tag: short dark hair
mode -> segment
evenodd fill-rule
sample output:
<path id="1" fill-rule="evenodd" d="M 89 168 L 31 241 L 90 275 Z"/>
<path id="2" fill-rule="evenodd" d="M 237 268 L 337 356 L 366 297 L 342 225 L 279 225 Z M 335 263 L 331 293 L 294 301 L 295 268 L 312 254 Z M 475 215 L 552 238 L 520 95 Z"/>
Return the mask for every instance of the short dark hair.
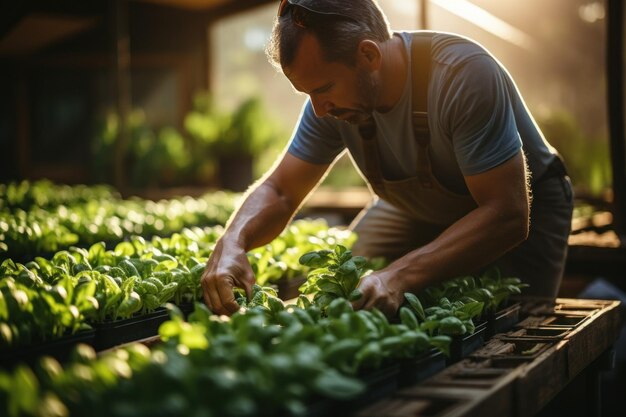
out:
<path id="1" fill-rule="evenodd" d="M 271 37 L 266 49 L 266 53 L 271 63 L 279 70 L 292 64 L 304 33 L 312 33 L 318 41 L 325 59 L 330 62 L 339 62 L 354 67 L 356 60 L 356 49 L 361 41 L 367 39 L 382 42 L 391 39 L 392 33 L 387 20 L 375 0 L 302 0 L 297 3 L 308 9 L 329 11 L 338 13 L 318 15 L 312 12 L 306 28 L 299 26 L 293 20 L 290 9 L 282 16 L 275 19 Z M 286 7 L 299 7 L 290 4 Z"/>

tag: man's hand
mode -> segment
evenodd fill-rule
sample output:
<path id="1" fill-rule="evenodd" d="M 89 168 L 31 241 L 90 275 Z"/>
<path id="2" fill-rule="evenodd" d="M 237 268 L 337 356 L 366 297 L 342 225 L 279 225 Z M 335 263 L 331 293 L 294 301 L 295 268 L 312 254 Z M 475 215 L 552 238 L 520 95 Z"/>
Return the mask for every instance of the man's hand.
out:
<path id="1" fill-rule="evenodd" d="M 371 274 L 362 278 L 358 288 L 362 294 L 361 298 L 352 303 L 354 310 L 363 309 L 369 310 L 375 307 L 389 318 L 396 316 L 399 309 L 404 300 L 403 296 L 404 292 L 403 288 L 400 288 L 400 282 L 392 271 L 386 271 L 382 270 Z"/>
<path id="2" fill-rule="evenodd" d="M 251 294 L 252 286 L 255 282 L 255 277 L 244 250 L 230 247 L 225 249 L 223 241 L 218 241 L 214 251 L 208 261 L 207 266 L 201 278 L 201 283 L 203 290 L 203 295 L 205 303 L 213 313 L 220 314 L 230 315 L 239 310 L 239 306 L 235 300 L 233 290 L 236 287 L 244 289 L 249 298 Z"/>

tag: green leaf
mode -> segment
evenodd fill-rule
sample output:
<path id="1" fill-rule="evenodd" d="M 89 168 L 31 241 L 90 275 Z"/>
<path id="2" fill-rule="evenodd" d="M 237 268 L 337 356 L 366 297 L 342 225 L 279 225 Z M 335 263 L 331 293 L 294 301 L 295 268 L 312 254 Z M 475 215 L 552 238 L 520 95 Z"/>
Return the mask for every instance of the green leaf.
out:
<path id="1" fill-rule="evenodd" d="M 454 316 L 450 316 L 444 318 L 440 321 L 438 330 L 440 334 L 447 335 L 462 335 L 466 333 L 466 327 L 460 319 Z"/>
<path id="2" fill-rule="evenodd" d="M 429 321 L 422 322 L 420 325 L 420 329 L 425 332 L 432 335 L 434 332 L 439 326 L 440 322 L 437 320 L 427 320 Z"/>
<path id="3" fill-rule="evenodd" d="M 363 295 L 361 291 L 357 289 L 354 289 L 349 295 L 348 300 L 351 301 L 356 301 L 360 299 Z"/>
<path id="4" fill-rule="evenodd" d="M 404 306 L 400 308 L 400 316 L 402 323 L 412 330 L 415 330 L 419 328 L 419 325 L 417 319 L 412 311 L 408 308 Z"/>
<path id="5" fill-rule="evenodd" d="M 106 251 L 106 247 L 104 242 L 98 242 L 90 247 L 88 251 L 88 259 L 91 265 L 100 265 L 100 262 L 104 255 Z"/>
<path id="6" fill-rule="evenodd" d="M 348 260 L 348 261 L 344 263 L 339 267 L 338 272 L 338 273 L 348 275 L 356 272 L 357 268 L 355 264 L 352 260 Z"/>
<path id="7" fill-rule="evenodd" d="M 135 254 L 135 249 L 131 242 L 119 242 L 121 243 L 117 244 L 114 250 L 115 255 L 119 256 L 128 257 L 129 257 Z"/>
<path id="8" fill-rule="evenodd" d="M 355 362 L 358 368 L 375 369 L 379 367 L 381 362 L 384 355 L 381 345 L 378 341 L 371 341 L 367 343 L 359 350 L 355 356 Z"/>
<path id="9" fill-rule="evenodd" d="M 426 316 L 423 308 L 421 303 L 419 299 L 416 295 L 406 292 L 408 293 L 404 293 L 404 296 L 407 301 L 411 307 L 417 315 L 417 316 L 420 321 L 424 321 L 426 320 Z"/>
<path id="10" fill-rule="evenodd" d="M 429 339 L 430 344 L 441 351 L 447 356 L 450 356 L 450 349 L 451 339 L 449 336 L 441 335 L 437 335 Z"/>
<path id="11" fill-rule="evenodd" d="M 13 415 L 34 414 L 38 404 L 39 388 L 36 377 L 32 371 L 27 366 L 19 365 L 15 371 L 13 380 L 14 384 L 9 401 L 9 415 Z"/>
<path id="12" fill-rule="evenodd" d="M 320 290 L 320 291 L 325 292 L 332 294 L 336 296 L 343 296 L 344 293 L 342 287 L 338 284 L 334 282 L 324 279 L 320 279 L 317 284 Z"/>
<path id="13" fill-rule="evenodd" d="M 354 378 L 348 377 L 341 374 L 335 370 L 331 369 L 323 373 L 316 378 L 313 384 L 315 390 L 320 394 L 330 398 L 344 400 L 356 397 L 358 395 L 364 391 L 365 385 L 360 381 Z"/>
<path id="14" fill-rule="evenodd" d="M 181 333 L 184 322 L 177 320 L 170 320 L 165 322 L 159 326 L 159 335 L 162 340 L 166 342 L 170 339 L 174 339 L 178 337 Z"/>
<path id="15" fill-rule="evenodd" d="M 171 260 L 167 259 L 159 262 L 159 263 L 154 269 L 155 272 L 160 271 L 170 271 L 178 266 L 178 262 L 175 260 Z"/>
<path id="16" fill-rule="evenodd" d="M 300 308 L 305 309 L 312 305 L 311 304 L 310 300 L 305 295 L 301 294 L 298 297 L 297 304 Z"/>
<path id="17" fill-rule="evenodd" d="M 300 257 L 299 259 L 299 263 L 306 266 L 313 267 L 317 267 L 321 259 L 321 256 L 316 252 L 308 252 Z"/>
<path id="18" fill-rule="evenodd" d="M 352 262 L 359 268 L 364 267 L 368 262 L 366 258 L 362 256 L 356 256 L 352 257 Z"/>
<path id="19" fill-rule="evenodd" d="M 285 307 L 283 303 L 279 298 L 272 296 L 268 296 L 267 301 L 271 311 L 274 313 L 280 312 L 280 311 L 284 310 Z"/>
<path id="20" fill-rule="evenodd" d="M 482 312 L 484 307 L 484 303 L 483 302 L 475 301 L 476 302 L 472 302 L 464 304 L 463 306 L 458 309 L 459 310 L 463 312 L 470 318 L 476 317 L 480 316 Z"/>
<path id="21" fill-rule="evenodd" d="M 334 249 L 334 253 L 335 253 L 337 258 L 339 258 L 345 253 L 347 249 L 345 246 L 341 245 L 336 245 Z"/>
<path id="22" fill-rule="evenodd" d="M 131 317 L 134 313 L 140 310 L 142 306 L 142 301 L 139 295 L 133 290 L 120 304 L 119 308 L 117 313 L 118 317 L 125 318 Z"/>
<path id="23" fill-rule="evenodd" d="M 6 300 L 2 291 L 0 291 L 0 319 L 7 320 L 9 316 L 9 309 Z"/>

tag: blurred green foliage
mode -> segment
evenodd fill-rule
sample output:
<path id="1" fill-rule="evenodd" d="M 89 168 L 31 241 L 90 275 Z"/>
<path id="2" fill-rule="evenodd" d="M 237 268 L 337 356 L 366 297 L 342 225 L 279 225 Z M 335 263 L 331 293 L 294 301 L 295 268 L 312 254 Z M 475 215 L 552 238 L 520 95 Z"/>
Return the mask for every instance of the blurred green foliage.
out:
<path id="1" fill-rule="evenodd" d="M 232 154 L 241 154 L 256 155 L 272 144 L 280 133 L 277 123 L 268 118 L 261 101 L 257 96 L 244 101 L 232 114 L 221 111 L 214 104 L 208 94 L 204 93 L 198 95 L 194 101 L 194 109 L 185 117 L 185 131 L 194 139 L 194 143 L 217 155 Z"/>
<path id="2" fill-rule="evenodd" d="M 557 149 L 564 159 L 577 195 L 584 195 L 592 197 L 601 197 L 611 187 L 612 181 L 611 166 L 608 139 L 604 137 L 591 137 L 584 133 L 580 125 L 571 113 L 564 111 L 556 111 L 537 121 L 549 143 Z"/>
<path id="3" fill-rule="evenodd" d="M 232 112 L 226 112 L 216 107 L 207 93 L 199 93 L 194 100 L 193 109 L 185 116 L 182 131 L 170 126 L 159 129 L 155 129 L 147 124 L 144 112 L 138 108 L 129 115 L 128 124 L 130 140 L 124 155 L 124 164 L 127 170 L 127 178 L 129 185 L 135 188 L 178 185 L 211 184 L 220 158 L 235 155 L 249 155 L 256 161 L 268 161 L 263 156 L 269 152 L 276 157 L 284 145 L 286 136 L 282 132 L 277 123 L 268 117 L 261 101 L 258 97 L 253 97 L 245 101 Z M 116 148 L 118 144 L 120 127 L 117 115 L 111 111 L 100 122 L 92 148 L 93 154 L 93 170 L 94 180 L 98 182 L 111 182 L 113 178 L 113 171 Z"/>

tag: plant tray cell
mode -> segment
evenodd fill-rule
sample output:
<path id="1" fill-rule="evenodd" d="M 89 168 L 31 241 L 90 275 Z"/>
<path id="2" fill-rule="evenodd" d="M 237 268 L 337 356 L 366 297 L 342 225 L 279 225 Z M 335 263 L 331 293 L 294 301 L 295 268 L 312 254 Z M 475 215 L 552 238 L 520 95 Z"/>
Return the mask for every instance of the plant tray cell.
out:
<path id="1" fill-rule="evenodd" d="M 21 346 L 5 350 L 0 350 L 0 367 L 10 369 L 20 363 L 25 363 L 31 365 L 36 363 L 40 357 L 45 355 L 54 357 L 60 362 L 64 362 L 68 360 L 76 345 L 81 344 L 94 345 L 95 330 L 85 330 L 72 335 L 64 336 L 58 339 L 43 342 L 27 346 Z"/>
<path id="2" fill-rule="evenodd" d="M 509 374 L 509 370 L 507 369 L 491 367 L 491 368 L 458 369 L 450 372 L 447 372 L 433 382 L 438 385 L 443 385 L 451 387 L 482 388 L 489 388 L 493 386 L 501 379 Z"/>
<path id="3" fill-rule="evenodd" d="M 494 354 L 491 358 L 491 363 L 494 368 L 512 367 L 524 362 L 529 362 L 535 359 L 553 345 L 553 343 L 545 342 L 522 340 L 512 340 L 506 342 L 504 347 L 500 353 Z"/>
<path id="4" fill-rule="evenodd" d="M 446 365 L 446 357 L 442 352 L 436 349 L 433 349 L 428 352 L 413 359 L 402 359 L 399 365 L 400 367 L 398 378 L 398 384 L 401 388 L 416 384 L 430 377 L 444 369 Z"/>
<path id="5" fill-rule="evenodd" d="M 573 328 L 577 327 L 586 320 L 589 316 L 577 315 L 553 315 L 547 317 L 541 322 L 541 326 L 543 326 Z"/>
<path id="6" fill-rule="evenodd" d="M 560 340 L 564 338 L 568 335 L 572 328 L 552 327 L 526 327 L 506 334 L 505 338 L 509 339 L 513 338 L 530 339 L 557 340 Z"/>
<path id="7" fill-rule="evenodd" d="M 486 339 L 486 323 L 482 323 L 476 326 L 474 333 L 466 336 L 454 336 L 450 345 L 450 357 L 446 359 L 448 365 L 455 363 L 468 356 L 483 345 Z"/>
<path id="8" fill-rule="evenodd" d="M 521 306 L 519 302 L 512 305 L 496 312 L 496 313 L 489 317 L 487 321 L 486 338 L 490 338 L 496 334 L 503 333 L 511 329 L 519 320 Z"/>
<path id="9" fill-rule="evenodd" d="M 144 315 L 139 316 L 107 323 L 95 324 L 94 327 L 96 331 L 94 347 L 97 351 L 108 349 L 115 346 L 139 340 L 158 335 L 158 329 L 161 324 L 169 319 L 169 311 L 163 308 L 160 308 L 155 311 Z"/>

